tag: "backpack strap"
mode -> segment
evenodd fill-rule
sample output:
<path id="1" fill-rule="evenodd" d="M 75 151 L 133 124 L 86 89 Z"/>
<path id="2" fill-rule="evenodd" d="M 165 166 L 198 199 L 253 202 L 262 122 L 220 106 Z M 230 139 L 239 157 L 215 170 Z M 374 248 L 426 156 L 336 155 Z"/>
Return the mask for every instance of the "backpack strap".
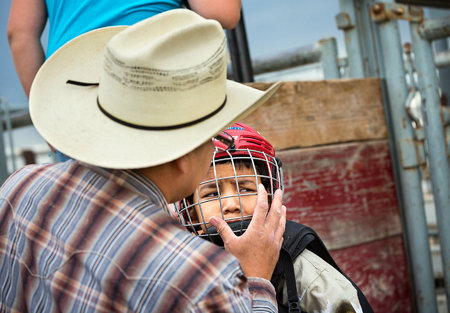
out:
<path id="1" fill-rule="evenodd" d="M 288 296 L 288 307 L 283 305 L 282 297 L 282 293 L 277 294 L 277 299 L 279 312 L 301 312 L 296 284 L 296 278 L 293 264 L 293 260 L 314 240 L 314 236 L 310 232 L 310 228 L 300 224 L 287 220 L 284 234 L 283 235 L 284 240 L 280 252 L 280 256 L 271 279 L 271 281 L 276 290 L 281 290 L 280 285 L 283 277 L 285 278 Z"/>
<path id="2" fill-rule="evenodd" d="M 288 313 L 300 313 L 300 307 L 298 294 L 296 286 L 296 282 L 294 269 L 293 262 L 290 255 L 288 251 L 283 248 L 280 251 L 280 258 L 279 262 L 281 262 L 284 269 L 285 276 L 287 289 L 288 299 Z"/>

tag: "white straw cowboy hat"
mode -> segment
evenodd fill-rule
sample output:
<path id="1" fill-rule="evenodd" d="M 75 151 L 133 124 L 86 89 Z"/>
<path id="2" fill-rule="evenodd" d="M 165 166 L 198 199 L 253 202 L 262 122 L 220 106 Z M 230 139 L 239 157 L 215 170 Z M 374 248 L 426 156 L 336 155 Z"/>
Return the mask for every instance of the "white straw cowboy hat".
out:
<path id="1" fill-rule="evenodd" d="M 190 10 L 178 9 L 159 14 L 129 27 L 123 26 L 107 27 L 89 32 L 70 41 L 53 54 L 41 67 L 32 85 L 30 96 L 30 114 L 36 129 L 55 148 L 68 156 L 86 163 L 103 167 L 128 169 L 148 167 L 171 161 L 191 151 L 237 120 L 242 118 L 268 99 L 275 92 L 279 83 L 264 92 L 226 79 L 226 43 L 224 33 L 218 22 L 205 19 Z"/>

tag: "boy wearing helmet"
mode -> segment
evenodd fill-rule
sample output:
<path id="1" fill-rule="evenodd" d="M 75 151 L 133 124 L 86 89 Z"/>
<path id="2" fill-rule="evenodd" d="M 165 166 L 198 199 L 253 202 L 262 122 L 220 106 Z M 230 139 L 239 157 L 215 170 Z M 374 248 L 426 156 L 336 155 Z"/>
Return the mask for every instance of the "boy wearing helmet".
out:
<path id="1" fill-rule="evenodd" d="M 257 198 L 258 188 L 265 188 L 271 200 L 276 189 L 283 189 L 281 162 L 275 155 L 274 147 L 256 131 L 244 123 L 236 123 L 224 131 L 214 142 L 216 149 L 208 174 L 192 195 L 180 202 L 177 208 L 180 220 L 190 231 L 197 235 L 227 248 L 220 235 L 225 228 L 214 228 L 212 217 L 217 216 L 223 219 L 237 235 L 242 234 L 247 228 L 251 221 Z M 342 273 L 315 232 L 308 227 L 291 221 L 287 221 L 283 245 L 278 263 L 271 280 L 277 291 L 277 298 L 280 312 L 331 312 L 373 312 L 365 297 L 356 285 Z"/>

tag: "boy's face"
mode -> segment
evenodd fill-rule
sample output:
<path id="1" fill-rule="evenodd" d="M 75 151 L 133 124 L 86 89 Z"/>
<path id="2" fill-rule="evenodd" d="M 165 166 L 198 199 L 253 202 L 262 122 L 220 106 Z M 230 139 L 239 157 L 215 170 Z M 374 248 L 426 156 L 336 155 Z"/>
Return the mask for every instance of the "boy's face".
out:
<path id="1" fill-rule="evenodd" d="M 236 175 L 233 169 L 231 162 L 226 162 L 222 163 L 216 163 L 215 170 L 216 170 L 217 182 L 214 173 L 214 167 L 211 166 L 203 183 L 198 186 L 198 195 L 195 191 L 193 199 L 194 203 L 201 203 L 194 207 L 195 212 L 192 212 L 197 223 L 208 222 L 211 217 L 215 216 L 223 218 L 227 222 L 231 222 L 243 219 L 250 219 L 254 211 L 257 200 L 257 187 L 260 182 L 259 176 L 257 177 L 254 169 L 243 165 L 236 165 Z M 205 225 L 202 225 L 202 231 L 205 231 Z M 219 191 L 216 189 L 218 184 Z M 219 198 L 219 193 L 220 191 L 220 201 Z M 239 190 L 240 198 L 238 195 Z"/>

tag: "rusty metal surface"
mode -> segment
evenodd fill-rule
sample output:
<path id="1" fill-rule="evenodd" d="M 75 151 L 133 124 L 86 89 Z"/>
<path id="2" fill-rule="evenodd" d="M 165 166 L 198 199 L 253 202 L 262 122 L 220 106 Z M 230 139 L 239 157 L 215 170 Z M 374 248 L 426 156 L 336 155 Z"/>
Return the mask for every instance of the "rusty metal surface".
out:
<path id="1" fill-rule="evenodd" d="M 434 19 L 429 19 L 422 22 L 419 27 L 419 33 L 422 38 L 429 40 L 433 40 L 445 38 L 450 36 L 450 16 L 443 17 Z"/>
<path id="2" fill-rule="evenodd" d="M 399 19 L 417 22 L 421 22 L 424 18 L 423 11 L 421 8 L 413 6 L 409 7 L 402 5 L 390 3 L 385 3 L 379 2 L 374 4 L 371 8 L 371 16 L 374 22 L 383 22 L 392 19 Z"/>

